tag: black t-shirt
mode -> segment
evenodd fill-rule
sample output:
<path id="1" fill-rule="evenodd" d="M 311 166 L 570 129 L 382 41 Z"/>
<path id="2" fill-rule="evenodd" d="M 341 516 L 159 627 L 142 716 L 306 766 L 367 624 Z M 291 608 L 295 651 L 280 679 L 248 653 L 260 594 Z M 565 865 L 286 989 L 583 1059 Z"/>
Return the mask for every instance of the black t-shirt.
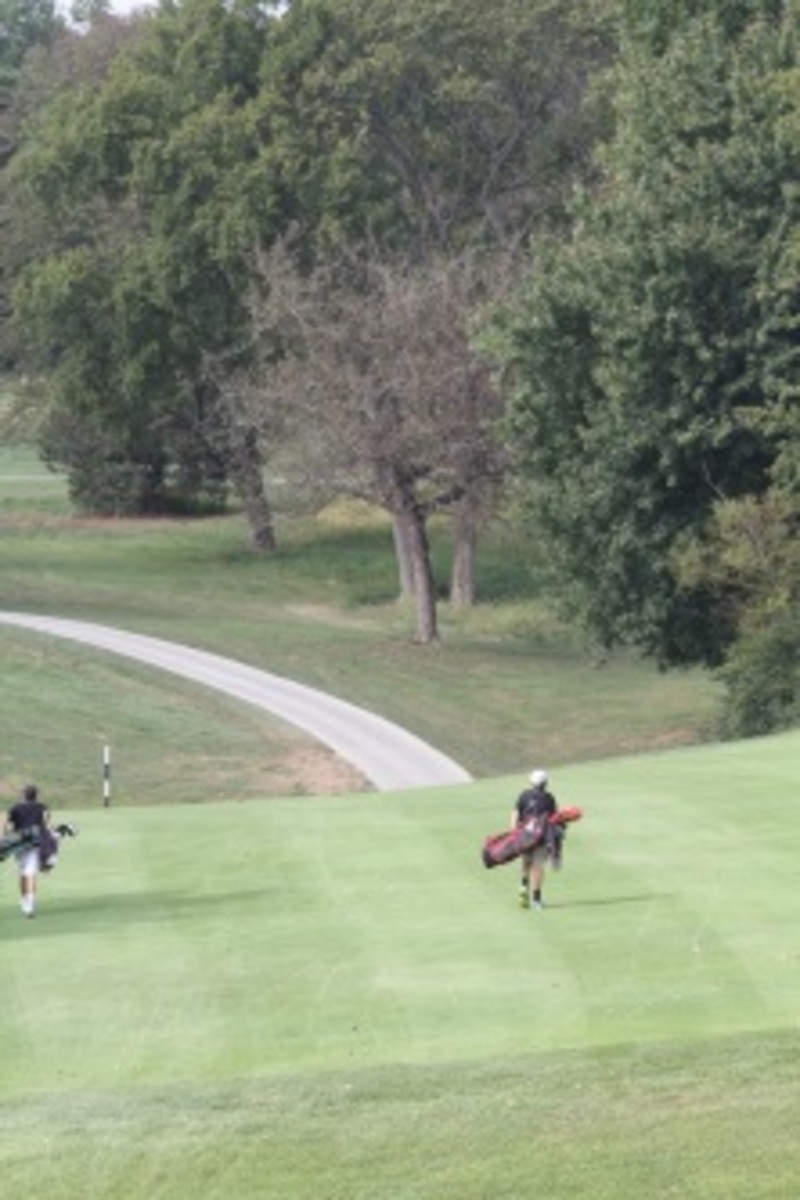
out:
<path id="1" fill-rule="evenodd" d="M 557 805 L 554 796 L 541 785 L 524 790 L 520 795 L 516 804 L 517 818 L 520 824 L 532 818 L 544 816 L 550 816 L 556 813 Z"/>
<path id="2" fill-rule="evenodd" d="M 48 808 L 38 800 L 21 800 L 12 806 L 8 812 L 8 821 L 15 831 L 19 833 L 36 832 L 44 828 L 47 824 Z"/>

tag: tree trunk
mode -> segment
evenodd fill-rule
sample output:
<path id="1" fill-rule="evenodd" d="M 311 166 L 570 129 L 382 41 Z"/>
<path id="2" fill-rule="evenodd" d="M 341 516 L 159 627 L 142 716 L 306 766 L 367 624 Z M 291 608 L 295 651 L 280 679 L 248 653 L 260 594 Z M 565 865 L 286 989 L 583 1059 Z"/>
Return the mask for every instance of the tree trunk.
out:
<path id="1" fill-rule="evenodd" d="M 467 608 L 474 604 L 476 595 L 475 574 L 476 550 L 480 511 L 480 504 L 473 492 L 467 492 L 456 508 L 454 519 L 454 553 L 450 589 L 450 601 L 454 608 Z"/>
<path id="2" fill-rule="evenodd" d="M 407 547 L 411 564 L 416 627 L 415 640 L 422 645 L 438 641 L 438 626 L 435 587 L 425 517 L 419 507 L 413 504 L 395 517 L 402 528 L 403 543 Z"/>
<path id="3" fill-rule="evenodd" d="M 411 551 L 407 538 L 405 525 L 398 515 L 392 513 L 392 528 L 399 583 L 399 596 L 401 600 L 409 599 L 414 593 L 414 574 Z"/>
<path id="4" fill-rule="evenodd" d="M 242 430 L 233 432 L 230 456 L 230 477 L 242 505 L 249 528 L 251 544 L 258 552 L 269 553 L 276 549 L 276 540 L 272 512 L 267 498 L 263 480 L 263 460 L 259 449 L 257 432 L 252 426 Z"/>

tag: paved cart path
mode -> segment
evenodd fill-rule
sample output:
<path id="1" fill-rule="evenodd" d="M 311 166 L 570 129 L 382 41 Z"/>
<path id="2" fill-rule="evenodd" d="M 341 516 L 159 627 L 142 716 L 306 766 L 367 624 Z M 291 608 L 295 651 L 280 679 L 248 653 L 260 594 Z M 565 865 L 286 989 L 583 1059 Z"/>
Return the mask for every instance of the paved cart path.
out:
<path id="1" fill-rule="evenodd" d="M 378 790 L 387 791 L 435 785 L 468 782 L 471 777 L 460 765 L 404 729 L 354 705 L 311 688 L 230 659 L 184 645 L 87 622 L 12 612 L 0 612 L 0 623 L 18 626 L 48 635 L 82 642 L 171 672 L 216 689 L 269 712 L 307 731 L 359 770 Z"/>

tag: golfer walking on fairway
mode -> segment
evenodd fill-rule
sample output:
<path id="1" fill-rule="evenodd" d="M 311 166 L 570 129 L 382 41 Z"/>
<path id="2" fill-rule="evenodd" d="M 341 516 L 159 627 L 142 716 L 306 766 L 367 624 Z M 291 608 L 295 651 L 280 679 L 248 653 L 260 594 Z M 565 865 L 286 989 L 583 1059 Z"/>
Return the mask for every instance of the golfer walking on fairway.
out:
<path id="1" fill-rule="evenodd" d="M 519 891 L 520 906 L 544 908 L 542 894 L 545 864 L 551 856 L 557 866 L 560 846 L 556 844 L 556 830 L 548 819 L 557 813 L 557 802 L 548 789 L 548 775 L 544 769 L 537 768 L 530 775 L 530 786 L 520 793 L 511 815 L 511 827 L 516 828 L 532 823 L 541 828 L 541 837 L 533 847 L 521 856 L 522 873 Z"/>
<path id="2" fill-rule="evenodd" d="M 38 840 L 50 826 L 50 814 L 48 808 L 40 801 L 36 785 L 30 784 L 23 789 L 22 798 L 9 808 L 6 815 L 4 834 L 30 835 Z M 39 845 L 22 845 L 15 855 L 19 874 L 20 905 L 23 916 L 32 918 L 35 914 L 38 877 L 42 866 Z"/>

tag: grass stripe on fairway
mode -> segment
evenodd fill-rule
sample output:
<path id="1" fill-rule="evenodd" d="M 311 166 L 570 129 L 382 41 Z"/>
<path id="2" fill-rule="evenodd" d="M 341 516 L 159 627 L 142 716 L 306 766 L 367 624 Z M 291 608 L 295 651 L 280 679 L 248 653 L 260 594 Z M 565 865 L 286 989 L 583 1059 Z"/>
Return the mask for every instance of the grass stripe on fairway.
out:
<path id="1" fill-rule="evenodd" d="M 699 1200 L 795 1196 L 800 1156 L 793 1133 L 800 1110 L 797 1037 L 800 907 L 796 878 L 800 823 L 794 780 L 800 736 L 580 766 L 555 774 L 558 799 L 583 806 L 586 816 L 568 836 L 565 871 L 547 880 L 548 911 L 526 912 L 516 908 L 516 866 L 486 871 L 478 860 L 482 836 L 505 824 L 520 779 L 383 796 L 170 808 L 85 811 L 54 875 L 43 881 L 42 915 L 27 923 L 15 910 L 13 868 L 6 863 L 0 986 L 6 1028 L 0 1051 L 0 1116 L 7 1131 L 0 1158 L 9 1193 L 25 1186 L 50 1198 L 307 1197 L 511 1198 L 535 1181 L 551 1197 L 695 1197 Z"/>
<path id="2" fill-rule="evenodd" d="M 24 1191 L 64 1200 L 221 1200 L 230 1194 L 250 1200 L 385 1200 L 513 1200 L 520 1195 L 546 1195 L 554 1200 L 767 1200 L 795 1200 L 800 1152 L 796 1132 L 800 1098 L 798 1049 L 795 1035 L 783 1033 L 679 1044 L 507 1057 L 498 1062 L 317 1072 L 217 1086 L 180 1083 L 159 1087 L 20 1098 L 0 1105 L 4 1133 L 0 1165 L 9 1196 Z"/>

